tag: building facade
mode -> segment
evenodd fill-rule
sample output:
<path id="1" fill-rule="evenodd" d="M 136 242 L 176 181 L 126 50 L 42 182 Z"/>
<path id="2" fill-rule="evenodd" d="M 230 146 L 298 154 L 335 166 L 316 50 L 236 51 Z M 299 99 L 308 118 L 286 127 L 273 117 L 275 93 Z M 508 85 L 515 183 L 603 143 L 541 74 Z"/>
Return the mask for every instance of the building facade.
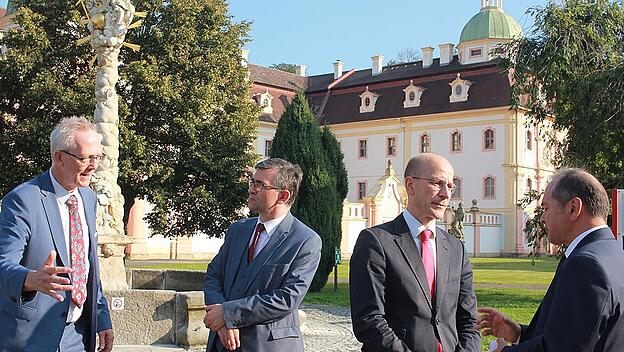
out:
<path id="1" fill-rule="evenodd" d="M 248 65 L 254 94 L 263 94 L 267 99 L 256 100 L 263 110 L 256 147 L 261 156 L 267 155 L 274 132 L 284 107 L 297 89 L 304 91 L 320 124 L 329 126 L 340 143 L 349 177 L 349 192 L 345 209 L 364 209 L 365 226 L 372 226 L 400 213 L 402 208 L 394 209 L 391 214 L 380 216 L 370 209 L 370 202 L 389 161 L 400 174 L 411 157 L 421 153 L 432 152 L 445 156 L 454 165 L 456 189 L 450 202 L 455 208 L 461 202 L 468 209 L 476 200 L 480 214 L 490 214 L 483 223 L 498 227 L 496 231 L 487 231 L 488 237 L 481 236 L 479 245 L 466 246 L 471 253 L 479 255 L 524 254 L 528 251 L 523 230 L 527 214 L 518 204 L 528 190 L 541 190 L 554 170 L 550 162 L 552 154 L 548 146 L 549 130 L 528 125 L 526 109 L 511 107 L 511 80 L 507 73 L 501 71 L 495 48 L 523 34 L 513 17 L 504 13 L 501 0 L 481 0 L 481 10 L 464 25 L 458 44 L 445 43 L 438 46 L 439 57 L 433 58 L 434 47 L 422 47 L 422 60 L 384 67 L 382 54 L 371 57 L 371 69 L 345 71 L 343 61 L 334 62 L 334 73 L 305 77 L 305 67 L 300 67 L 297 74 L 290 74 L 255 65 Z M 358 232 L 343 226 L 347 236 Z M 343 247 L 343 253 L 350 253 L 351 246 Z M 466 237 L 467 243 L 475 240 L 474 235 Z M 355 227 L 364 227 L 361 220 Z"/>

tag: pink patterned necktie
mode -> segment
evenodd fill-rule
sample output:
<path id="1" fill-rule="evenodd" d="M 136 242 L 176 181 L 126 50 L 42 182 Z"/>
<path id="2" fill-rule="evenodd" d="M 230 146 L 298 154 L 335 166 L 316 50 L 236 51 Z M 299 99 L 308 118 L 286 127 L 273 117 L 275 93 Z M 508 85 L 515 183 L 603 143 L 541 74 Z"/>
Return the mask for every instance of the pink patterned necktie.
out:
<path id="1" fill-rule="evenodd" d="M 434 233 L 430 230 L 426 229 L 421 232 L 419 236 L 421 240 L 421 255 L 426 274 L 432 301 L 432 303 L 435 299 L 435 266 L 433 254 L 429 245 L 429 241 Z M 438 342 L 437 351 L 442 352 L 442 346 L 440 342 Z"/>
<path id="2" fill-rule="evenodd" d="M 69 226 L 70 230 L 70 253 L 72 273 L 71 274 L 71 279 L 73 286 L 71 299 L 77 307 L 82 307 L 86 299 L 86 294 L 87 290 L 86 286 L 87 280 L 85 248 L 81 221 L 78 209 L 78 202 L 75 195 L 71 195 L 66 203 L 68 205 L 70 222 Z"/>

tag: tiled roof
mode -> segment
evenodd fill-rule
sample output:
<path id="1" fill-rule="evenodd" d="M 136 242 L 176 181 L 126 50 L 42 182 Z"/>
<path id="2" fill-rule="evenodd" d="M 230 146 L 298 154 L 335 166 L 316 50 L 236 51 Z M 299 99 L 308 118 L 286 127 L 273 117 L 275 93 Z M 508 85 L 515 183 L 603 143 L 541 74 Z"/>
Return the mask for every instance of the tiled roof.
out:
<path id="1" fill-rule="evenodd" d="M 302 77 L 250 64 L 251 78 L 259 89 L 258 84 L 286 89 L 295 85 L 300 88 L 305 81 L 307 97 L 313 112 L 317 115 L 321 124 L 334 124 L 460 111 L 505 106 L 510 105 L 510 83 L 507 75 L 497 68 L 498 60 L 472 64 L 461 65 L 456 55 L 449 65 L 440 66 L 439 59 L 434 59 L 431 67 L 423 68 L 422 61 L 407 63 L 384 67 L 382 73 L 373 77 L 370 69 L 355 71 L 345 77 L 328 92 L 327 87 L 334 82 L 333 73 L 307 77 Z M 462 79 L 471 81 L 468 101 L 449 103 L 451 91 L 450 83 L 456 78 L 459 72 Z M 404 108 L 403 103 L 405 96 L 403 89 L 409 85 L 411 80 L 414 85 L 426 88 L 422 95 L 420 107 Z M 368 87 L 371 92 L 379 94 L 374 111 L 369 113 L 359 113 L 360 95 Z M 270 118 L 276 121 L 285 107 L 274 105 L 274 116 L 260 118 L 265 122 Z"/>
<path id="2" fill-rule="evenodd" d="M 261 66 L 252 64 L 249 64 L 250 78 L 253 83 L 258 83 L 272 86 L 288 90 L 296 91 L 297 90 L 306 90 L 308 85 L 308 78 L 294 74 Z"/>
<path id="3" fill-rule="evenodd" d="M 455 78 L 450 74 L 436 76 L 414 81 L 414 85 L 420 86 L 426 89 L 421 97 L 420 107 L 404 108 L 403 103 L 405 96 L 403 89 L 409 85 L 409 80 L 391 84 L 369 85 L 369 90 L 380 95 L 376 103 L 374 111 L 369 113 L 359 113 L 360 94 L 365 91 L 366 86 L 362 86 L 348 89 L 339 89 L 333 90 L 319 119 L 320 124 L 333 124 L 432 114 L 505 106 L 510 105 L 510 84 L 506 74 L 498 72 L 495 66 L 487 70 L 479 70 L 475 72 L 463 72 L 461 78 L 472 82 L 468 94 L 468 101 L 450 103 L 451 88 L 450 84 Z M 319 98 L 315 96 L 311 101 L 318 104 Z"/>

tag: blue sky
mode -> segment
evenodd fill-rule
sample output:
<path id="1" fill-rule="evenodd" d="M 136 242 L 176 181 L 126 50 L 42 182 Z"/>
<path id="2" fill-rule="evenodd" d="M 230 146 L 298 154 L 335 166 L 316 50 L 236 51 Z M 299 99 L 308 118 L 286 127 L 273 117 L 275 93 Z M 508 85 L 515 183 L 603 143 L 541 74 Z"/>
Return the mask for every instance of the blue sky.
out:
<path id="1" fill-rule="evenodd" d="M 414 0 L 229 0 L 231 14 L 235 21 L 252 20 L 251 42 L 245 47 L 250 50 L 249 62 L 266 66 L 282 62 L 308 65 L 308 75 L 333 72 L 332 63 L 339 59 L 345 63 L 345 69 L 362 69 L 371 67 L 370 57 L 376 54 L 383 54 L 386 62 L 395 57 L 399 51 L 408 48 L 420 51 L 420 47 L 429 46 L 436 48 L 440 44 L 449 42 L 457 44 L 462 28 L 480 9 L 481 0 L 438 0 L 432 1 Z M 546 5 L 547 0 L 505 0 L 503 4 L 504 11 L 516 19 L 522 28 L 526 29 L 532 25 L 532 19 L 524 14 L 529 7 Z M 6 7 L 7 0 L 0 0 L 0 7 Z M 433 57 L 439 57 L 436 50 Z"/>
<path id="2" fill-rule="evenodd" d="M 481 9 L 481 0 L 437 0 L 433 1 L 413 0 L 357 0 L 279 0 L 230 0 L 230 12 L 236 21 L 245 20 L 253 21 L 251 33 L 252 41 L 246 46 L 250 51 L 249 62 L 267 66 L 282 62 L 308 65 L 308 75 L 333 72 L 332 63 L 339 59 L 343 61 L 346 69 L 361 69 L 371 67 L 371 56 L 382 53 L 385 62 L 393 58 L 403 49 L 410 48 L 418 51 L 425 46 L 435 47 L 434 57 L 438 57 L 437 45 L 448 42 L 457 44 L 463 26 Z M 528 7 L 545 5 L 547 0 L 507 0 L 502 2 L 504 11 L 516 19 L 522 28 L 529 28 L 533 22 L 525 13 Z"/>

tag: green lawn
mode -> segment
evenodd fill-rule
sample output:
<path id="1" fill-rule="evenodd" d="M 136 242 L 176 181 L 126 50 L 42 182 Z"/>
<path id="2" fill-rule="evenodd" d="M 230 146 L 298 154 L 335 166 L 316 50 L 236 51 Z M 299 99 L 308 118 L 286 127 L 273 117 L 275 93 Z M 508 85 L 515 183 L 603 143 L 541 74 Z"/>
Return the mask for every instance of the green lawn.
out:
<path id="1" fill-rule="evenodd" d="M 494 307 L 504 312 L 519 323 L 528 323 L 541 301 L 547 287 L 552 279 L 558 260 L 554 258 L 542 257 L 533 264 L 530 258 L 472 258 L 475 288 L 479 307 L 486 306 Z M 304 299 L 304 304 L 322 304 L 344 306 L 349 306 L 348 272 L 349 268 L 349 263 L 345 261 L 340 265 L 338 270 L 339 282 L 337 291 L 333 292 L 333 273 L 330 274 L 328 284 L 319 292 L 309 292 Z M 174 264 L 160 264 L 147 266 L 146 268 L 159 269 L 198 270 L 205 271 L 207 263 L 178 263 Z M 486 338 L 483 344 L 483 351 L 488 351 L 489 342 L 492 338 Z"/>

